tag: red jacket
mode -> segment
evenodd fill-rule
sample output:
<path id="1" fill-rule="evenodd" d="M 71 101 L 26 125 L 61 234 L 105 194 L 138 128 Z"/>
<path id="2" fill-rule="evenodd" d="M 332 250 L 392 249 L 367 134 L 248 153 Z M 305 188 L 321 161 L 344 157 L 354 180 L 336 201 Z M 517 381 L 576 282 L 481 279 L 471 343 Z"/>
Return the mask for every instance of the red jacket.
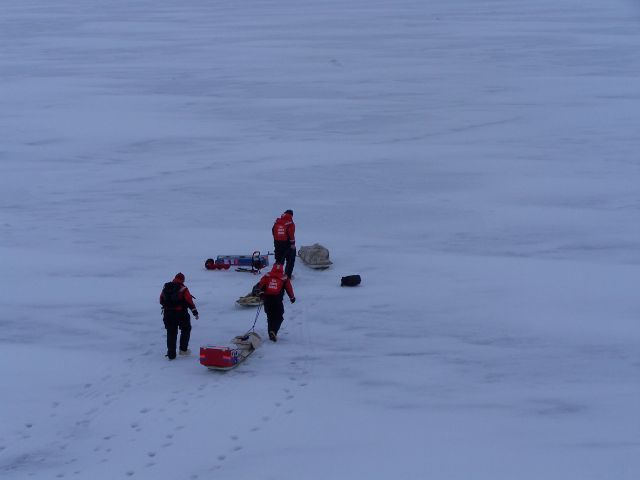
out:
<path id="1" fill-rule="evenodd" d="M 172 308 L 173 310 L 180 311 L 188 307 L 192 311 L 196 310 L 196 307 L 194 303 L 193 298 L 188 289 L 182 282 L 175 278 L 171 281 L 181 286 L 179 293 L 179 298 L 182 303 L 183 304 L 179 304 Z M 164 295 L 161 291 L 159 302 L 164 308 Z"/>
<path id="2" fill-rule="evenodd" d="M 278 272 L 272 270 L 263 276 L 258 283 L 258 287 L 263 291 L 264 295 L 275 296 L 279 295 L 282 296 L 285 290 L 290 300 L 294 299 L 295 297 L 292 285 L 290 280 L 286 274 Z"/>
<path id="3" fill-rule="evenodd" d="M 272 233 L 275 241 L 289 241 L 292 246 L 295 246 L 295 223 L 293 222 L 292 215 L 284 213 L 275 222 L 272 228 Z"/>

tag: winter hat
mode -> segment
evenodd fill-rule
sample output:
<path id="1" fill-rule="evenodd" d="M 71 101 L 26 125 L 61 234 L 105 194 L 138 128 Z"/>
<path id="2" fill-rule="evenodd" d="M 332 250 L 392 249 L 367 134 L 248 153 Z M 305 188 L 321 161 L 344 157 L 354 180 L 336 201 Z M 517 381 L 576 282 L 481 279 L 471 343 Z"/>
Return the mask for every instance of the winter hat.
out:
<path id="1" fill-rule="evenodd" d="M 174 280 L 181 282 L 183 282 L 185 281 L 185 277 L 183 273 L 180 272 L 176 274 Z"/>
<path id="2" fill-rule="evenodd" d="M 284 213 L 293 216 L 293 210 L 289 209 L 287 211 L 286 209 Z"/>

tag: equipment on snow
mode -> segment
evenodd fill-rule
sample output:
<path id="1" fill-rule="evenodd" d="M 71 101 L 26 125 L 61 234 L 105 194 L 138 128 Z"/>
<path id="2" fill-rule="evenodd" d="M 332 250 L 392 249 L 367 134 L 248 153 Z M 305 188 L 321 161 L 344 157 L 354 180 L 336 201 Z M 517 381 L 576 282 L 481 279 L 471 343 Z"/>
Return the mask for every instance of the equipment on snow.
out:
<path id="1" fill-rule="evenodd" d="M 247 295 L 240 297 L 236 301 L 236 303 L 242 306 L 246 307 L 250 307 L 259 306 L 263 304 L 262 298 L 258 295 L 255 295 L 252 293 L 247 294 Z"/>
<path id="2" fill-rule="evenodd" d="M 341 278 L 341 286 L 345 286 L 352 287 L 359 285 L 361 283 L 361 279 L 360 275 L 350 275 Z"/>
<path id="3" fill-rule="evenodd" d="M 256 332 L 250 331 L 245 334 L 234 337 L 231 341 L 235 346 L 217 346 L 209 345 L 200 347 L 200 363 L 208 368 L 212 370 L 230 370 L 246 360 L 262 343 L 262 339 Z"/>
<path id="4" fill-rule="evenodd" d="M 269 265 L 269 253 L 265 254 L 261 254 L 260 251 L 255 251 L 250 255 L 219 255 L 216 259 L 210 258 L 205 261 L 205 269 L 212 270 L 228 269 L 232 266 L 237 266 L 236 271 L 246 271 L 254 273 L 259 273 L 261 269 Z"/>
<path id="5" fill-rule="evenodd" d="M 214 259 L 210 258 L 205 261 L 205 269 L 210 270 L 220 270 L 224 269 L 227 270 L 231 267 L 229 263 L 220 262 L 216 262 Z"/>
<path id="6" fill-rule="evenodd" d="M 259 306 L 251 329 L 243 335 L 236 336 L 231 341 L 236 347 L 207 345 L 200 348 L 200 363 L 210 369 L 215 370 L 230 370 L 246 360 L 262 343 L 261 337 L 254 331 L 262 307 Z"/>
<path id="7" fill-rule="evenodd" d="M 333 264 L 329 259 L 329 252 L 327 248 L 317 243 L 316 243 L 311 246 L 303 246 L 299 249 L 298 254 L 304 264 L 313 269 L 323 270 L 328 268 Z"/>

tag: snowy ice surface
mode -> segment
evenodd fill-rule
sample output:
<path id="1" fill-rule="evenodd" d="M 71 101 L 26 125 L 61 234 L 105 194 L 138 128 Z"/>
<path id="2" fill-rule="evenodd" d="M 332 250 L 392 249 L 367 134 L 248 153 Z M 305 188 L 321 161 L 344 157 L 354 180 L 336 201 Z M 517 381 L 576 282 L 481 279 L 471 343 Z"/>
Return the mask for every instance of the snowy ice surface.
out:
<path id="1" fill-rule="evenodd" d="M 72 478 L 209 479 L 640 479 L 640 192 L 640 6 L 631 0 L 207 0 L 6 0 L 0 3 L 0 378 L 0 476 L 3 480 Z M 194 324 L 191 346 L 225 342 L 252 326 L 255 310 L 237 308 L 234 301 L 258 279 L 247 273 L 204 271 L 207 257 L 271 249 L 271 221 L 288 207 L 294 209 L 300 246 L 318 242 L 329 248 L 334 266 L 325 272 L 296 266 L 294 282 L 298 303 L 287 306 L 280 343 L 268 343 L 236 370 L 219 374 L 199 365 L 197 355 L 167 362 L 158 298 L 163 283 L 182 270 L 202 315 Z M 340 275 L 362 274 L 361 287 L 339 288 Z M 256 328 L 265 337 L 266 323 L 262 314 Z"/>

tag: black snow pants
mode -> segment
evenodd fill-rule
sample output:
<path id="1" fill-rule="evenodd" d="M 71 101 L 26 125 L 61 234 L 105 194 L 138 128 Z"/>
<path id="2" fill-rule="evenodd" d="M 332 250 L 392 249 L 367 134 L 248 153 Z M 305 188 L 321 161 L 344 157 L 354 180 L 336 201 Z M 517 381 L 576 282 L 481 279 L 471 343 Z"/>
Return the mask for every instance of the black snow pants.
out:
<path id="1" fill-rule="evenodd" d="M 179 341 L 180 350 L 186 351 L 188 348 L 190 338 L 191 326 L 190 317 L 187 310 L 176 311 L 174 310 L 165 310 L 164 315 L 164 324 L 167 331 L 167 356 L 172 359 L 176 357 L 176 348 L 178 332 L 178 328 L 180 331 L 180 343 Z"/>
<path id="2" fill-rule="evenodd" d="M 283 301 L 283 295 L 264 295 L 263 305 L 264 303 L 264 310 L 267 316 L 268 331 L 272 331 L 277 334 L 283 321 L 284 310 Z"/>
<path id="3" fill-rule="evenodd" d="M 275 262 L 282 265 L 286 263 L 285 270 L 285 274 L 291 279 L 296 257 L 296 249 L 291 247 L 290 241 L 274 241 L 274 250 Z"/>

